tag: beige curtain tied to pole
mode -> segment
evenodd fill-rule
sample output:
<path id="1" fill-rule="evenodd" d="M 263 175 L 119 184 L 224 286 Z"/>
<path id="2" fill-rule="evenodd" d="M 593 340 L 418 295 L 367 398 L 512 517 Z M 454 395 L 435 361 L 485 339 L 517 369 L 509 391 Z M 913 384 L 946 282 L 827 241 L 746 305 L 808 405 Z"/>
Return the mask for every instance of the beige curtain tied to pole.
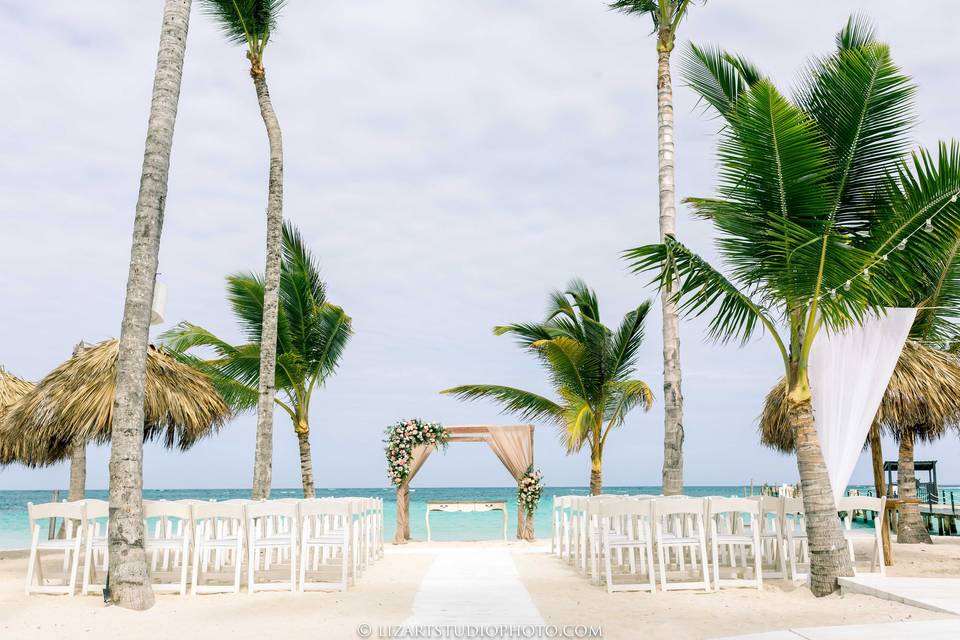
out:
<path id="1" fill-rule="evenodd" d="M 393 544 L 404 544 L 410 539 L 409 508 L 409 484 L 434 449 L 433 445 L 416 445 L 412 451 L 408 477 L 396 490 L 396 530 Z"/>
<path id="2" fill-rule="evenodd" d="M 519 482 L 533 462 L 533 452 L 532 431 L 529 425 L 511 427 L 495 427 L 488 430 L 489 436 L 488 443 L 493 451 L 518 483 L 519 492 Z M 518 516 L 517 539 L 532 541 L 534 537 L 534 530 L 532 514 L 527 514 L 518 501 Z"/>

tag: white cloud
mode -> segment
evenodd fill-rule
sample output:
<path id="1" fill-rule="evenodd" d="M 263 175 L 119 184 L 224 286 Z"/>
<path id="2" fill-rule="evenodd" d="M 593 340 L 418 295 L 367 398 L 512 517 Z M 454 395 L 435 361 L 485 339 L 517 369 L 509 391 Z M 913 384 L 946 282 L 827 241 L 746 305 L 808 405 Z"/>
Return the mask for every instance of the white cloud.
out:
<path id="1" fill-rule="evenodd" d="M 443 387 L 471 381 L 507 382 L 546 391 L 543 375 L 509 340 L 489 333 L 497 322 L 538 319 L 548 290 L 579 274 L 597 289 L 609 322 L 651 294 L 642 280 L 627 274 L 618 251 L 656 238 L 655 54 L 647 23 L 608 12 L 599 0 L 427 0 L 290 3 L 267 57 L 268 80 L 283 129 L 286 157 L 285 214 L 300 225 L 322 262 L 332 297 L 354 316 L 358 330 L 338 376 L 315 400 L 313 444 L 319 486 L 383 485 L 381 431 L 390 421 L 413 414 L 446 422 L 509 421 L 484 404 L 465 405 L 436 394 Z M 117 334 L 162 3 L 85 3 L 51 0 L 43 3 L 0 2 L 10 59 L 0 115 L 4 153 L 0 158 L 1 273 L 0 362 L 19 374 L 38 379 L 69 354 L 73 343 Z M 267 146 L 242 50 L 229 46 L 195 6 L 190 32 L 161 255 L 161 277 L 170 287 L 169 318 L 187 319 L 236 337 L 223 294 L 223 277 L 232 271 L 262 268 Z M 875 17 L 897 60 L 920 83 L 918 139 L 926 145 L 954 134 L 955 88 L 960 82 L 952 31 L 960 9 L 943 0 L 913 15 L 894 2 L 731 2 L 694 6 L 682 36 L 742 51 L 787 87 L 808 56 L 830 49 L 834 32 L 857 7 Z M 792 460 L 764 450 L 756 443 L 755 422 L 764 393 L 779 373 L 772 345 L 762 340 L 741 350 L 704 343 L 701 322 L 683 325 L 688 483 L 788 481 L 797 475 Z M 250 481 L 254 419 L 245 416 L 187 455 L 148 449 L 146 486 L 244 486 Z M 658 484 L 662 445 L 662 408 L 633 416 L 607 457 L 605 480 L 611 484 Z M 716 123 L 699 115 L 689 90 L 676 88 L 679 195 L 712 193 Z M 459 447 L 423 469 L 421 481 L 432 484 L 508 484 L 487 450 Z M 545 428 L 538 433 L 537 460 L 552 484 L 586 482 L 586 460 L 566 457 Z M 275 479 L 282 486 L 298 485 L 295 443 L 284 417 L 277 413 Z M 639 373 L 658 391 L 661 385 L 658 313 L 652 313 Z M 66 482 L 63 467 L 42 471 L 0 470 L 4 487 L 45 487 Z M 696 248 L 710 252 L 710 227 L 683 217 L 680 232 Z M 106 451 L 91 455 L 90 486 L 106 486 Z M 921 454 L 956 459 L 958 443 L 951 437 Z"/>

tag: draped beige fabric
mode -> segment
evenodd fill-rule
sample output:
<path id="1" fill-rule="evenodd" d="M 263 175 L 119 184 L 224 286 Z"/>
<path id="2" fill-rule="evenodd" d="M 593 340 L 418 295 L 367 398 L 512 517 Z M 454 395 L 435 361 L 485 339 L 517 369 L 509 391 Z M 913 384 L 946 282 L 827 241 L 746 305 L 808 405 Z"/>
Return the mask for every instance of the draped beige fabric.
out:
<path id="1" fill-rule="evenodd" d="M 405 544 L 410 538 L 409 511 L 409 485 L 413 478 L 420 469 L 435 447 L 429 445 L 417 445 L 412 449 L 409 474 L 405 480 L 396 490 L 396 528 L 394 544 Z"/>
<path id="2" fill-rule="evenodd" d="M 489 429 L 489 437 L 487 441 L 493 451 L 518 483 L 533 463 L 533 453 L 531 429 L 528 425 L 511 427 L 497 427 Z M 534 531 L 532 515 L 525 512 L 518 502 L 518 517 L 517 538 L 530 541 L 534 540 Z"/>

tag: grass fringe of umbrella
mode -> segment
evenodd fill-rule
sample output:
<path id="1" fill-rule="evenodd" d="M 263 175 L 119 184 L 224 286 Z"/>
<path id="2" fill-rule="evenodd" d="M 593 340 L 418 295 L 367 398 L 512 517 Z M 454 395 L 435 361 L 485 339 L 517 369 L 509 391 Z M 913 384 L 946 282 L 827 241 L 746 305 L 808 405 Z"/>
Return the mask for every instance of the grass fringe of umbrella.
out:
<path id="1" fill-rule="evenodd" d="M 878 418 L 883 431 L 897 438 L 905 430 L 911 430 L 917 439 L 930 440 L 940 437 L 948 427 L 960 424 L 960 362 L 955 355 L 931 348 L 913 340 L 907 340 L 878 411 Z M 759 424 L 761 443 L 784 453 L 794 453 L 794 435 L 787 423 L 786 381 L 782 378 L 767 395 Z"/>
<path id="2" fill-rule="evenodd" d="M 68 457 L 72 443 L 77 440 L 102 444 L 110 441 L 119 341 L 112 339 L 87 348 L 60 365 L 12 405 L 0 420 L 0 464 L 19 462 L 32 467 L 54 464 Z M 162 348 L 151 345 L 148 351 L 145 396 L 144 440 L 159 440 L 168 448 L 187 449 L 205 436 L 215 433 L 231 415 L 230 409 L 205 375 L 175 359 Z"/>

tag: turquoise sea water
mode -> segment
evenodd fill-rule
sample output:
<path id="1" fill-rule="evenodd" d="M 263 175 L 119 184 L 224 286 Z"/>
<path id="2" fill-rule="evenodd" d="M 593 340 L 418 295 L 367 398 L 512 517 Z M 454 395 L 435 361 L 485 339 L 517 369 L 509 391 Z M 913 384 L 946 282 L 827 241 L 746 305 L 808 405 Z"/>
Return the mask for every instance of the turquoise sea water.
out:
<path id="1" fill-rule="evenodd" d="M 508 536 L 515 536 L 516 518 L 516 487 L 486 487 L 482 488 L 416 488 L 412 490 L 410 508 L 411 536 L 416 539 L 426 539 L 425 502 L 437 500 L 502 500 L 508 503 Z M 500 512 L 476 513 L 435 513 L 431 513 L 431 528 L 434 540 L 468 540 L 497 539 L 502 536 L 502 517 Z M 51 491 L 0 491 L 0 549 L 25 548 L 29 546 L 29 531 L 26 506 L 29 501 L 37 504 L 51 501 Z M 396 503 L 394 490 L 386 488 L 343 488 L 316 491 L 319 497 L 360 496 L 380 497 L 384 499 L 386 539 L 392 539 L 394 532 Z M 250 497 L 250 490 L 243 489 L 160 490 L 144 490 L 144 498 L 173 500 L 184 499 L 221 500 Z M 548 536 L 551 528 L 550 517 L 550 504 L 553 495 L 588 495 L 587 487 L 547 487 L 535 517 L 535 531 L 540 538 Z M 742 496 L 743 488 L 739 486 L 691 486 L 684 489 L 689 496 Z M 641 494 L 660 494 L 660 486 L 640 487 L 604 487 L 604 493 Z M 300 489 L 273 489 L 272 498 L 298 497 L 302 495 Z M 89 498 L 107 499 L 107 491 L 88 491 Z"/>

